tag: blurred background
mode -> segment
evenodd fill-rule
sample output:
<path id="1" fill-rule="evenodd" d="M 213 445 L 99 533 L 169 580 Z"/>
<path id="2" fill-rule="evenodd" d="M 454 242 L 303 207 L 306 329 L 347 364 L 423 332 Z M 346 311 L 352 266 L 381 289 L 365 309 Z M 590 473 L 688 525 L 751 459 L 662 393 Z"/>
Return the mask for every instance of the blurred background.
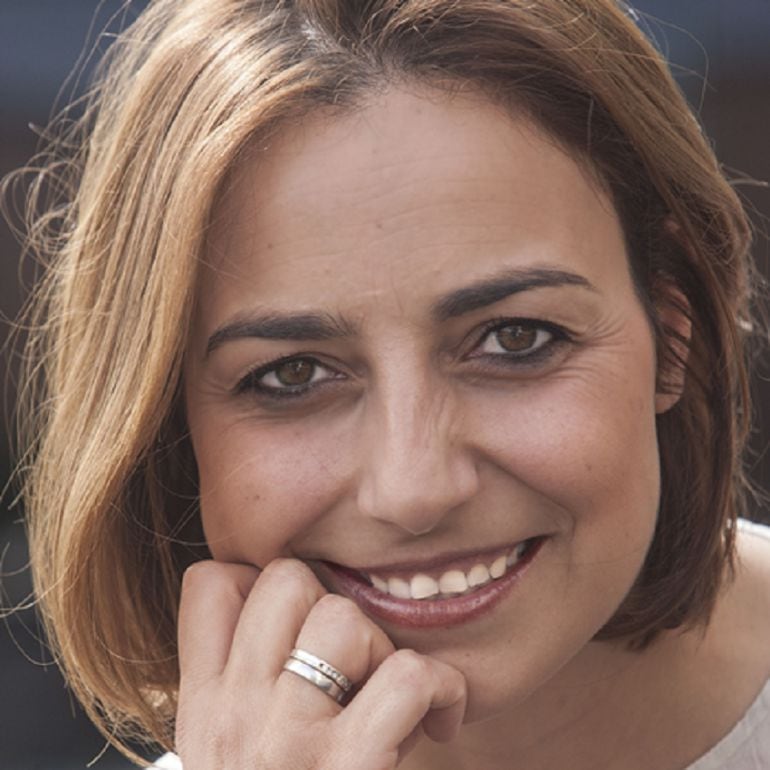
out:
<path id="1" fill-rule="evenodd" d="M 721 161 L 734 178 L 770 179 L 770 0 L 640 0 L 635 3 L 640 24 L 669 59 L 680 84 L 701 119 Z M 0 0 L 0 176 L 24 164 L 34 153 L 39 143 L 39 128 L 46 125 L 54 110 L 76 96 L 115 32 L 129 23 L 146 3 L 109 0 Z M 1 770 L 75 770 L 94 762 L 96 770 L 116 770 L 131 766 L 112 750 L 102 752 L 106 745 L 80 712 L 51 661 L 31 608 L 7 616 L 0 625 L 0 764 Z M 13 504 L 14 487 L 6 488 L 11 468 L 9 409 L 0 416 L 0 431 L 8 438 L 0 443 L 0 515 L 0 608 L 25 603 L 30 587 L 21 508 Z M 19 269 L 19 248 L 4 221 L 0 224 L 0 344 L 4 343 L 24 296 Z M 753 440 L 752 476 L 766 489 L 770 488 L 770 395 L 766 374 L 770 370 L 765 359 L 755 382 L 757 426 Z M 767 234 L 770 214 L 770 188 L 746 182 L 739 186 L 757 227 L 756 261 L 766 276 L 770 256 Z M 4 403 L 12 406 L 14 398 L 11 356 L 5 351 Z"/>

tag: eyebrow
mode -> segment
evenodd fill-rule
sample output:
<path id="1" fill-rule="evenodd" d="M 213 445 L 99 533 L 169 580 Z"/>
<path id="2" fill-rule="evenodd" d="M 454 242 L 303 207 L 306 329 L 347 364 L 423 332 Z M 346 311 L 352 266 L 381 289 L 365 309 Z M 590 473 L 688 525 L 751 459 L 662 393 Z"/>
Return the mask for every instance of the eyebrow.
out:
<path id="1" fill-rule="evenodd" d="M 206 356 L 226 342 L 246 338 L 258 338 L 276 340 L 299 340 L 320 341 L 354 336 L 355 329 L 343 319 L 324 313 L 308 313 L 296 314 L 268 313 L 268 314 L 238 318 L 215 331 L 207 341 Z"/>
<path id="2" fill-rule="evenodd" d="M 535 268 L 531 269 L 509 269 L 490 278 L 482 280 L 454 291 L 437 301 L 433 306 L 431 315 L 439 322 L 451 319 L 495 303 L 511 295 L 538 288 L 549 288 L 565 286 L 579 286 L 595 292 L 598 291 L 586 278 L 578 274 L 563 270 L 546 268 Z"/>
<path id="3" fill-rule="evenodd" d="M 548 268 L 510 269 L 451 292 L 438 300 L 431 308 L 431 317 L 438 322 L 446 321 L 500 301 L 515 294 L 534 289 L 568 286 L 577 286 L 596 292 L 596 288 L 583 276 L 567 271 Z M 229 341 L 250 338 L 302 341 L 320 341 L 350 337 L 356 334 L 356 326 L 343 318 L 326 313 L 288 313 L 271 312 L 258 315 L 250 314 L 236 318 L 215 331 L 208 339 L 205 354 L 206 358 L 216 349 Z"/>

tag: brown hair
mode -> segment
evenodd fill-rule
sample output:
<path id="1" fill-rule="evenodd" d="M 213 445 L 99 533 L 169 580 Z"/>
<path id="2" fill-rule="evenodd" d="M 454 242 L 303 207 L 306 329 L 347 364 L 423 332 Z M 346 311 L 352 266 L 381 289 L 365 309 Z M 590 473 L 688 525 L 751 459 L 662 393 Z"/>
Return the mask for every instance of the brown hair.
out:
<path id="1" fill-rule="evenodd" d="M 657 320 L 660 304 L 678 295 L 660 287 L 677 286 L 692 324 L 684 392 L 677 406 L 658 418 L 663 490 L 657 528 L 647 560 L 631 592 L 599 637 L 644 648 L 660 630 L 706 620 L 734 555 L 735 522 L 745 487 L 740 465 L 749 408 L 741 326 L 747 314 L 749 229 L 744 212 L 661 58 L 622 6 L 607 0 L 158 0 L 114 43 L 83 120 L 67 132 L 32 188 L 30 244 L 49 265 L 32 306 L 22 424 L 27 443 L 22 466 L 36 590 L 54 649 L 79 699 L 113 741 L 136 732 L 171 747 L 178 678 L 175 627 L 180 578 L 186 565 L 207 553 L 197 517 L 195 468 L 180 403 L 180 374 L 207 220 L 230 167 L 246 146 L 313 109 L 353 110 L 370 92 L 398 79 L 480 91 L 496 102 L 525 114 L 595 173 L 612 197 L 625 232 L 635 284 L 657 332 L 662 390 L 680 340 Z"/>

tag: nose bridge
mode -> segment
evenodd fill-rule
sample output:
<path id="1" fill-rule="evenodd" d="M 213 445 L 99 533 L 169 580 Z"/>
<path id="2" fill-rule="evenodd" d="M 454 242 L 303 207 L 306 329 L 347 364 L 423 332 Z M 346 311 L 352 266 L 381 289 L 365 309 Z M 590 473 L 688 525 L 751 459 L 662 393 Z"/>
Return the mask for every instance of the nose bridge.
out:
<path id="1" fill-rule="evenodd" d="M 366 446 L 362 455 L 363 468 L 358 496 L 358 506 L 362 513 L 393 523 L 413 534 L 423 534 L 435 528 L 445 515 L 474 495 L 477 487 L 476 467 L 462 435 L 462 420 L 456 397 L 437 374 L 413 368 L 379 380 L 367 405 L 365 430 Z"/>

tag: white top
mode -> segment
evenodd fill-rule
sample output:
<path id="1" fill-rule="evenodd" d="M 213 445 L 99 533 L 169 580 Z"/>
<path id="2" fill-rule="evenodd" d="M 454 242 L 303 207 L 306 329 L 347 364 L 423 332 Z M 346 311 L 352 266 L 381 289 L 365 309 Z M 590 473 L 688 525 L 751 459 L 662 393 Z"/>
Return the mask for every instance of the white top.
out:
<path id="1" fill-rule="evenodd" d="M 770 679 L 741 719 L 724 738 L 703 756 L 683 770 L 770 770 Z M 169 753 L 157 760 L 151 770 L 183 770 L 181 762 L 176 755 Z M 770 540 L 770 526 L 762 525 L 739 519 L 740 529 Z"/>
<path id="2" fill-rule="evenodd" d="M 175 754 L 167 753 L 152 765 L 152 770 L 182 770 L 182 765 L 180 760 Z M 147 770 L 151 770 L 149 767 Z"/>

